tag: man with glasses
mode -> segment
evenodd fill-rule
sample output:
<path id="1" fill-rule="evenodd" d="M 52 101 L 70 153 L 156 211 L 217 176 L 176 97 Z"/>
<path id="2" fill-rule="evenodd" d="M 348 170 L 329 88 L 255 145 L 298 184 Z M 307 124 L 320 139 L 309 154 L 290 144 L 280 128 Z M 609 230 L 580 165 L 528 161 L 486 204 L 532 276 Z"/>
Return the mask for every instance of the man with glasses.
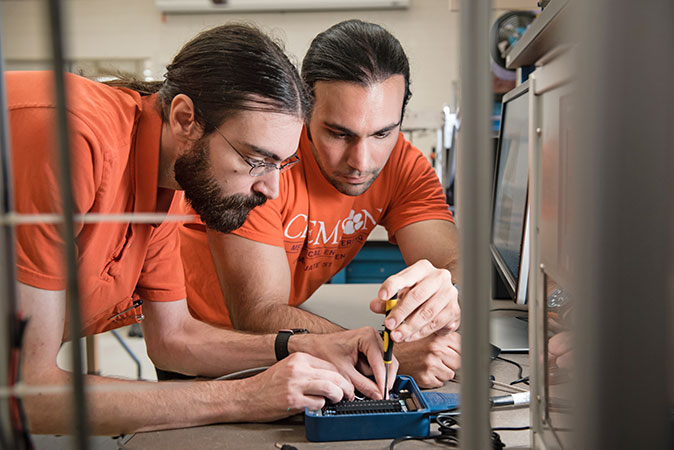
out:
<path id="1" fill-rule="evenodd" d="M 296 153 L 289 158 L 280 165 L 275 164 L 262 161 L 257 161 L 245 156 L 231 143 L 221 131 L 216 128 L 215 130 L 250 167 L 249 175 L 253 177 L 261 176 L 273 171 L 277 170 L 282 173 L 289 169 L 300 160 Z M 274 154 L 269 152 L 263 152 L 263 155 L 267 157 L 274 157 Z"/>
<path id="2" fill-rule="evenodd" d="M 400 363 L 400 372 L 413 376 L 423 387 L 436 387 L 453 377 L 460 364 L 459 311 L 457 291 L 451 282 L 457 279 L 458 237 L 441 186 L 427 159 L 402 136 L 400 129 L 405 106 L 410 97 L 409 62 L 397 38 L 378 25 L 352 20 L 335 25 L 314 39 L 302 63 L 302 75 L 314 99 L 314 108 L 301 136 L 298 153 L 301 159 L 294 169 L 281 177 L 279 197 L 252 211 L 244 226 L 225 235 L 207 224 L 185 224 L 181 229 L 181 244 L 187 284 L 188 306 L 195 317 L 214 325 L 256 332 L 272 332 L 289 327 L 307 328 L 313 333 L 335 332 L 342 328 L 325 319 L 296 307 L 350 262 L 376 224 L 386 227 L 390 240 L 398 244 L 408 267 L 385 281 L 369 308 L 383 314 L 383 301 L 398 293 L 398 304 L 385 319 L 396 345 L 395 353 Z"/>
<path id="3" fill-rule="evenodd" d="M 326 402 L 354 398 L 354 386 L 374 398 L 381 398 L 384 375 L 381 341 L 374 329 L 362 329 L 327 337 L 304 333 L 278 346 L 274 334 L 245 334 L 210 326 L 191 317 L 187 308 L 177 222 L 163 219 L 179 211 L 180 189 L 205 223 L 223 233 L 239 228 L 252 208 L 278 196 L 279 173 L 298 161 L 296 150 L 308 100 L 298 73 L 278 45 L 252 26 L 226 25 L 203 32 L 185 45 L 167 68 L 164 81 L 150 83 L 122 80 L 106 85 L 72 75 L 66 76 L 75 213 L 86 216 L 130 214 L 129 220 L 75 222 L 82 335 L 91 335 L 141 321 L 149 355 L 158 368 L 209 378 L 254 367 L 273 366 L 261 374 L 243 380 L 157 383 L 118 380 L 92 375 L 85 376 L 87 416 L 94 434 L 115 434 L 225 422 L 274 420 L 302 411 L 304 407 L 318 409 Z M 19 361 L 10 368 L 12 377 L 20 376 L 30 392 L 22 397 L 30 433 L 58 434 L 71 433 L 71 374 L 57 366 L 57 355 L 62 342 L 70 339 L 66 318 L 66 278 L 63 267 L 63 238 L 57 224 L 18 225 L 16 235 L 19 310 L 27 322 Z M 45 72 L 6 72 L 16 211 L 23 214 L 61 213 L 57 172 L 53 163 L 56 115 L 51 86 L 53 74 Z M 137 213 L 157 215 L 153 223 L 133 221 Z M 379 386 L 355 369 L 373 373 Z M 280 351 L 289 356 L 275 365 Z"/>

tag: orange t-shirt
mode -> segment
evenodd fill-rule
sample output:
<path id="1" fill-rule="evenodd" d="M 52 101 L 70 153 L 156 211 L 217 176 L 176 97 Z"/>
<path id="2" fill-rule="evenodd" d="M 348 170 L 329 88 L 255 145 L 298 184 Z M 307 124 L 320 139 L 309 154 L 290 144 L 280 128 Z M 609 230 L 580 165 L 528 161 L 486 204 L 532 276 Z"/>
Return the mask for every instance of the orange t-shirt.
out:
<path id="1" fill-rule="evenodd" d="M 435 219 L 453 221 L 440 183 L 428 160 L 400 134 L 390 157 L 381 173 L 366 192 L 358 196 L 344 195 L 334 188 L 323 176 L 313 156 L 307 134 L 303 131 L 298 152 L 301 162 L 280 176 L 279 197 L 252 210 L 245 224 L 233 233 L 255 241 L 285 248 L 292 279 L 288 304 L 297 306 L 307 300 L 317 288 L 346 266 L 363 246 L 369 234 L 378 223 L 385 227 L 391 242 L 395 244 L 395 233 L 404 226 L 421 221 Z M 232 328 L 209 249 L 204 224 L 181 225 L 181 250 L 186 278 L 189 309 L 195 317 L 208 323 Z"/>
<path id="2" fill-rule="evenodd" d="M 143 97 L 128 89 L 114 88 L 73 75 L 66 75 L 70 135 L 72 183 L 76 213 L 180 212 L 179 196 L 173 190 L 159 189 L 157 185 L 161 126 L 161 119 L 156 108 L 157 95 Z M 83 331 L 86 336 L 136 322 L 142 308 L 133 306 L 133 300 L 170 301 L 185 298 L 184 278 L 179 258 L 178 223 L 137 224 L 121 223 L 76 223 L 75 228 Z M 53 74 L 49 72 L 7 72 L 6 76 L 11 137 L 15 209 L 20 214 L 61 213 L 61 197 L 58 179 L 57 139 L 55 130 L 56 116 L 53 97 Z M 17 277 L 20 282 L 46 290 L 62 290 L 66 288 L 62 237 L 58 226 L 51 224 L 21 225 L 16 228 L 17 256 Z"/>

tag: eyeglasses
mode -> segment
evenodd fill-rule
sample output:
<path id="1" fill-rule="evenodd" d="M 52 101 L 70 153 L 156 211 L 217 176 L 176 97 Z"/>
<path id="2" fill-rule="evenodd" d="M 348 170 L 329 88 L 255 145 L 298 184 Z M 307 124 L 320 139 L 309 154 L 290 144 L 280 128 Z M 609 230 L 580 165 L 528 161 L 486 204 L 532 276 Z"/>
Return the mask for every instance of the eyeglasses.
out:
<path id="1" fill-rule="evenodd" d="M 261 161 L 252 161 L 237 150 L 235 146 L 216 128 L 214 129 L 244 161 L 250 166 L 249 175 L 254 177 L 258 177 L 276 170 L 278 170 L 280 174 L 286 171 L 301 160 L 297 154 L 295 154 L 279 165 Z"/>

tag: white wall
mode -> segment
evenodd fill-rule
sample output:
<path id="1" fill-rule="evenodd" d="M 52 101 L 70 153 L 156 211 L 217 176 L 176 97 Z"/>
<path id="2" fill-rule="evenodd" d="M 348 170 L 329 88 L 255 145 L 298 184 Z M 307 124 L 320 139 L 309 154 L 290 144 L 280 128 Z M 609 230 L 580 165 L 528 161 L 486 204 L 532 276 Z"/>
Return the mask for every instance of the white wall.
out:
<path id="1" fill-rule="evenodd" d="M 405 10 L 339 11 L 275 13 L 163 15 L 156 9 L 153 0 L 64 0 L 64 9 L 66 14 L 68 57 L 74 60 L 108 60 L 123 70 L 132 70 L 138 62 L 142 69 L 147 65 L 154 77 L 160 79 L 165 65 L 170 61 L 181 45 L 201 30 L 232 20 L 243 20 L 255 23 L 268 32 L 286 42 L 286 49 L 299 63 L 315 34 L 344 19 L 357 18 L 378 23 L 386 27 L 401 41 L 410 59 L 413 96 L 408 107 L 408 116 L 404 124 L 408 128 L 434 128 L 440 125 L 440 109 L 451 100 L 452 81 L 458 80 L 458 53 L 459 13 L 449 0 L 410 0 L 410 8 Z M 50 58 L 44 14 L 46 2 L 39 0 L 1 0 L 3 46 L 8 68 L 44 68 Z M 415 132 L 411 137 L 423 151 L 428 152 L 435 141 L 434 133 Z M 536 0 L 520 0 L 530 2 L 533 6 Z"/>

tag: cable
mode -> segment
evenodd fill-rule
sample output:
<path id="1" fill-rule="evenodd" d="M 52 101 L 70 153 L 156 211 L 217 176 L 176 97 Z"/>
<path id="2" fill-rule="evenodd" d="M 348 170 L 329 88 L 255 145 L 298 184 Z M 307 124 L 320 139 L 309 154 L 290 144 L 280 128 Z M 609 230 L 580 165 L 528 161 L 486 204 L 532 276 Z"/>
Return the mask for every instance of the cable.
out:
<path id="1" fill-rule="evenodd" d="M 409 436 L 405 436 L 394 439 L 389 446 L 389 450 L 394 450 L 396 445 L 402 442 L 414 440 L 416 441 L 433 440 L 438 443 L 446 445 L 450 447 L 458 447 L 459 441 L 458 435 L 459 431 L 459 425 L 458 416 L 451 414 L 446 414 L 442 413 L 437 415 L 435 421 L 439 426 L 438 433 L 432 433 L 425 437 Z M 505 444 L 501 440 L 499 434 L 492 430 L 491 436 L 492 446 L 492 450 L 501 450 L 505 448 Z"/>
<path id="2" fill-rule="evenodd" d="M 505 388 L 519 392 L 528 392 L 528 389 L 525 389 L 514 385 L 512 384 L 519 380 L 514 381 L 509 384 L 502 383 L 495 380 L 491 380 L 492 388 Z"/>
<path id="3" fill-rule="evenodd" d="M 418 441 L 422 441 L 435 438 L 435 436 L 430 435 L 426 437 L 405 436 L 397 438 L 392 441 L 389 447 L 389 450 L 394 450 L 395 446 L 400 443 L 406 441 L 410 441 L 414 440 Z M 448 443 L 446 444 L 452 446 L 456 447 L 457 445 L 456 444 L 452 445 Z M 457 443 L 458 445 L 458 440 Z"/>
<path id="4" fill-rule="evenodd" d="M 459 413 L 459 406 L 457 405 L 447 409 L 437 411 L 429 412 L 423 414 L 423 417 L 438 416 L 444 414 L 449 416 L 450 415 L 458 415 Z"/>
<path id="5" fill-rule="evenodd" d="M 518 379 L 521 379 L 523 376 L 523 370 L 522 366 L 518 363 L 514 361 L 498 356 L 494 358 L 494 359 L 502 361 L 513 365 L 517 367 L 518 369 Z"/>
<path id="6" fill-rule="evenodd" d="M 24 410 L 22 397 L 13 395 L 9 397 L 10 413 L 11 420 L 13 424 L 14 438 L 15 449 L 33 450 L 34 446 L 29 431 L 26 415 Z M 16 316 L 16 324 L 11 337 L 8 387 L 14 387 L 22 379 L 22 359 L 23 337 L 28 321 L 18 314 Z"/>
<path id="7" fill-rule="evenodd" d="M 529 385 L 529 381 L 530 377 L 528 376 L 527 376 L 515 380 L 510 383 L 511 386 L 513 386 L 520 383 L 525 383 L 523 384 Z"/>
<path id="8" fill-rule="evenodd" d="M 458 406 L 445 410 L 424 414 L 424 416 L 436 416 L 432 419 L 439 425 L 438 433 L 431 433 L 427 436 L 422 437 L 418 436 L 405 436 L 394 439 L 389 446 L 389 450 L 394 450 L 396 445 L 402 442 L 409 441 L 418 441 L 433 440 L 437 443 L 446 445 L 450 447 L 458 447 L 459 420 L 458 419 L 460 414 Z M 493 385 L 518 391 L 520 391 L 515 393 L 498 397 L 489 398 L 492 406 L 499 406 L 522 405 L 529 404 L 530 392 L 525 389 L 495 381 L 492 376 L 490 381 Z M 498 427 L 491 430 L 492 449 L 497 450 L 505 449 L 505 445 L 496 431 L 524 431 L 530 429 L 530 425 L 520 427 Z M 523 382 L 524 379 L 528 380 L 528 377 L 522 378 L 523 367 L 516 362 L 500 357 L 495 357 L 498 359 L 516 366 L 519 373 L 519 379 L 512 382 Z"/>
<path id="9" fill-rule="evenodd" d="M 524 392 L 520 392 L 501 396 L 492 397 L 489 399 L 492 407 L 511 406 L 529 405 L 531 395 L 529 391 Z"/>
<path id="10" fill-rule="evenodd" d="M 491 311 L 489 312 L 504 311 L 514 311 L 524 313 L 528 313 L 527 309 L 511 308 L 494 308 L 489 310 Z"/>
<path id="11" fill-rule="evenodd" d="M 220 377 L 216 378 L 216 380 L 232 380 L 245 378 L 253 376 L 258 374 L 268 369 L 268 365 L 263 367 L 260 367 L 248 369 L 243 370 L 224 375 Z"/>
<path id="12" fill-rule="evenodd" d="M 436 416 L 432 418 L 439 426 L 438 433 L 431 433 L 427 436 L 405 436 L 394 439 L 389 446 L 389 450 L 394 450 L 396 445 L 402 442 L 415 440 L 418 441 L 433 440 L 440 444 L 444 444 L 450 447 L 458 447 L 459 419 L 458 405 L 450 409 L 423 414 L 426 416 Z M 530 391 L 525 391 L 507 395 L 489 398 L 493 407 L 529 404 Z M 499 427 L 491 429 L 492 450 L 502 450 L 505 446 L 500 437 L 496 431 L 522 431 L 530 429 L 530 425 L 520 427 Z M 514 386 L 505 385 L 510 388 Z"/>

